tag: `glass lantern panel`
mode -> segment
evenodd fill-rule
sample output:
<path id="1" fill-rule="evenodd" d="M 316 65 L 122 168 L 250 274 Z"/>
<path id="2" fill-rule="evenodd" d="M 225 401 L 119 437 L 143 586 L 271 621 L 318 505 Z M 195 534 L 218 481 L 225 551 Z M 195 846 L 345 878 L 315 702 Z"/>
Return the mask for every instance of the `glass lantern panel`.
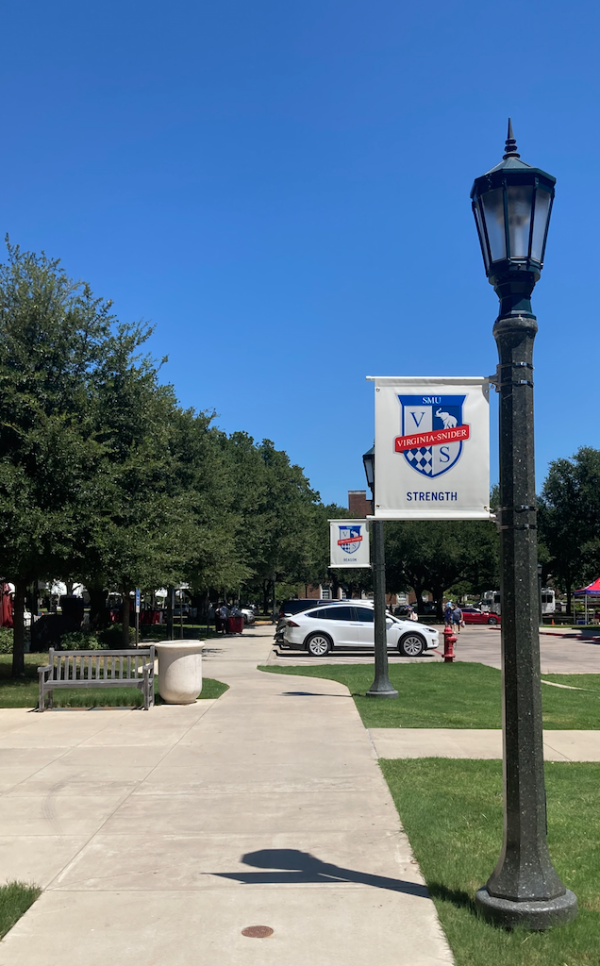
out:
<path id="1" fill-rule="evenodd" d="M 526 258 L 529 254 L 529 241 L 533 196 L 533 187 L 529 185 L 513 185 L 507 187 L 507 197 L 510 257 L 519 258 Z"/>
<path id="2" fill-rule="evenodd" d="M 550 193 L 538 187 L 536 195 L 532 244 L 531 257 L 541 263 L 544 255 L 543 249 L 549 213 L 551 197 Z"/>
<path id="3" fill-rule="evenodd" d="M 476 222 L 478 232 L 483 255 L 486 272 L 489 268 L 489 259 L 487 247 L 487 243 L 481 214 L 478 202 L 475 202 L 473 206 Z"/>
<path id="4" fill-rule="evenodd" d="M 504 219 L 504 211 L 503 188 L 499 187 L 483 194 L 481 199 L 483 204 L 484 214 L 490 248 L 491 262 L 506 258 L 506 245 Z"/>

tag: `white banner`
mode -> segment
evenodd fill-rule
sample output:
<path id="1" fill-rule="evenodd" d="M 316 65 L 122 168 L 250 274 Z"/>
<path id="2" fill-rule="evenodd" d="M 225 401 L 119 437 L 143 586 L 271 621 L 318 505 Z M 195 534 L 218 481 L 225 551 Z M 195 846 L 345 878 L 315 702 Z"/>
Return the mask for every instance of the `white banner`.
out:
<path id="1" fill-rule="evenodd" d="M 330 568 L 370 568 L 369 534 L 366 520 L 330 520 Z"/>
<path id="2" fill-rule="evenodd" d="M 490 519 L 489 494 L 489 380 L 481 377 L 366 377 L 375 382 L 375 498 L 374 517 L 380 519 Z"/>

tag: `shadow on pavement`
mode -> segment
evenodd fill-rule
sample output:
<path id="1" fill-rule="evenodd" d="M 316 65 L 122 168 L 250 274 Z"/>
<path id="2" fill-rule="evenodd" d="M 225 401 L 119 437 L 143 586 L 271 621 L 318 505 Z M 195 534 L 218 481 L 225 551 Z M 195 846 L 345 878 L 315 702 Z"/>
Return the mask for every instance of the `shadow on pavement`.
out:
<path id="1" fill-rule="evenodd" d="M 266 884 L 347 883 L 351 882 L 425 898 L 429 898 L 430 894 L 424 885 L 383 876 L 359 872 L 323 862 L 309 853 L 294 849 L 265 849 L 245 854 L 241 859 L 245 864 L 270 871 L 259 872 L 213 873 L 213 874 L 245 884 L 262 885 Z"/>
<path id="2" fill-rule="evenodd" d="M 325 697 L 329 698 L 331 697 L 348 699 L 352 696 L 349 694 L 339 694 L 323 693 L 300 691 L 289 691 L 287 692 L 282 692 L 282 696 L 303 696 L 318 697 L 322 698 Z"/>

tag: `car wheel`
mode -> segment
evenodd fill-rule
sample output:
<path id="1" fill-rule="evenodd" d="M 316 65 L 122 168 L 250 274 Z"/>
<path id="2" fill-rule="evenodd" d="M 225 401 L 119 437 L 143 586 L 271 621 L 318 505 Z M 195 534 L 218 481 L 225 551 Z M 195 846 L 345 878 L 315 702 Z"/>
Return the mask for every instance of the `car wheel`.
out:
<path id="1" fill-rule="evenodd" d="M 490 616 L 488 620 L 488 624 L 491 625 L 496 625 L 498 622 L 497 618 L 493 616 Z"/>
<path id="2" fill-rule="evenodd" d="M 325 656 L 331 650 L 332 644 L 330 638 L 321 633 L 315 633 L 308 638 L 306 642 L 306 649 L 311 656 L 318 657 Z"/>
<path id="3" fill-rule="evenodd" d="M 419 634 L 413 633 L 409 633 L 400 640 L 398 645 L 400 654 L 407 657 L 416 657 L 421 655 L 425 649 L 425 639 Z"/>

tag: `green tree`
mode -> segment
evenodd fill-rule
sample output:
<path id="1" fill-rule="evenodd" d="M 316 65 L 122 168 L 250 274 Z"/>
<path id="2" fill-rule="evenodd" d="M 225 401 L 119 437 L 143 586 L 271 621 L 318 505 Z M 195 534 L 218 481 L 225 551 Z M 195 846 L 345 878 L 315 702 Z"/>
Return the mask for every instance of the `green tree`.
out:
<path id="1" fill-rule="evenodd" d="M 600 451 L 591 447 L 581 447 L 571 459 L 562 458 L 551 462 L 538 504 L 538 523 L 547 573 L 551 573 L 556 583 L 567 595 L 567 610 L 571 613 L 572 587 L 590 582 L 600 573 Z"/>
<path id="2" fill-rule="evenodd" d="M 95 383 L 94 404 L 94 436 L 102 449 L 92 471 L 95 501 L 85 519 L 84 552 L 77 566 L 86 583 L 93 588 L 117 589 L 123 598 L 123 643 L 129 642 L 129 593 L 137 586 L 150 591 L 181 581 L 190 552 L 190 543 L 193 530 L 190 502 L 186 493 L 176 482 L 178 463 L 175 442 L 177 418 L 177 406 L 172 386 L 159 384 L 159 369 L 152 357 L 138 352 L 152 333 L 146 326 L 118 324 L 106 343 Z"/>
<path id="3" fill-rule="evenodd" d="M 241 515 L 240 529 L 236 537 L 236 543 L 251 574 L 246 587 L 263 597 L 263 606 L 266 607 L 274 578 L 277 583 L 292 583 L 311 582 L 320 566 L 316 511 L 319 499 L 300 467 L 291 463 L 286 452 L 276 449 L 270 440 L 263 440 L 258 446 L 246 433 L 235 433 L 226 441 L 225 446 L 231 463 L 236 491 L 235 504 Z"/>
<path id="4" fill-rule="evenodd" d="M 227 437 L 211 425 L 215 414 L 178 410 L 173 423 L 172 452 L 175 459 L 175 470 L 172 493 L 181 495 L 186 515 L 186 559 L 184 567 L 184 579 L 207 600 L 211 588 L 230 589 L 238 588 L 251 572 L 246 560 L 248 547 L 247 536 L 244 531 L 244 512 L 235 499 L 240 488 L 235 485 L 234 468 L 227 452 Z"/>
<path id="5" fill-rule="evenodd" d="M 422 611 L 422 596 L 425 591 L 431 592 L 436 603 L 438 616 L 443 616 L 443 592 L 459 582 L 464 582 L 471 592 L 478 593 L 497 584 L 499 567 L 498 536 L 494 525 L 485 521 L 404 521 L 386 523 L 386 577 L 388 590 L 411 586 L 416 594 L 418 610 Z"/>
<path id="6" fill-rule="evenodd" d="M 96 461 L 99 445 L 92 432 L 92 386 L 111 325 L 110 303 L 94 297 L 88 284 L 72 281 L 56 260 L 21 250 L 7 241 L 7 260 L 0 267 L 0 572 L 15 584 L 15 626 L 13 660 L 13 675 L 24 673 L 24 637 L 23 614 L 27 584 L 35 578 L 52 576 L 67 569 L 78 555 L 79 516 L 90 497 L 90 468 Z"/>

